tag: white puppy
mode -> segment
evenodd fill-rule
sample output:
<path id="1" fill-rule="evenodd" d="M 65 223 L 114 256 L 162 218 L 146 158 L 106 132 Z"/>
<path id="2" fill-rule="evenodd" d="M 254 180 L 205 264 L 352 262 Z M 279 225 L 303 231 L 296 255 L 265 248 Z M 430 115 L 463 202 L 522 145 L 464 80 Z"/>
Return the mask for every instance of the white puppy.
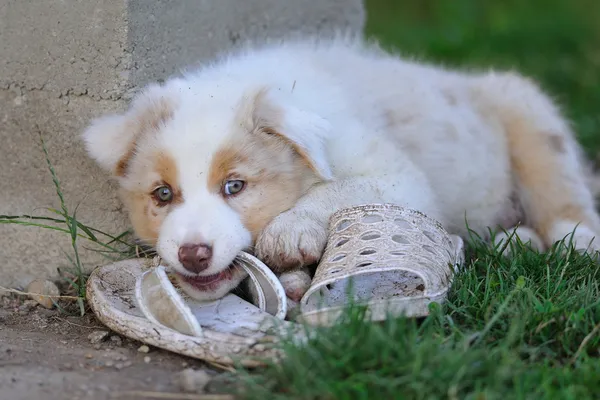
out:
<path id="1" fill-rule="evenodd" d="M 133 225 L 140 238 L 155 246 L 162 258 L 176 270 L 185 289 L 200 300 L 222 297 L 245 277 L 231 266 L 238 251 L 251 250 L 278 273 L 317 262 L 324 248 L 329 216 L 339 208 L 367 203 L 395 203 L 417 209 L 437 219 L 452 233 L 467 235 L 467 227 L 484 236 L 490 227 L 508 229 L 520 223 L 527 225 L 517 232 L 542 248 L 574 232 L 576 247 L 586 249 L 600 230 L 600 220 L 586 182 L 578 148 L 570 128 L 551 100 L 532 82 L 513 73 L 465 73 L 407 61 L 355 40 L 298 40 L 243 50 L 160 85 L 150 85 L 134 99 L 127 113 L 97 118 L 83 134 L 89 154 L 118 180 Z"/>

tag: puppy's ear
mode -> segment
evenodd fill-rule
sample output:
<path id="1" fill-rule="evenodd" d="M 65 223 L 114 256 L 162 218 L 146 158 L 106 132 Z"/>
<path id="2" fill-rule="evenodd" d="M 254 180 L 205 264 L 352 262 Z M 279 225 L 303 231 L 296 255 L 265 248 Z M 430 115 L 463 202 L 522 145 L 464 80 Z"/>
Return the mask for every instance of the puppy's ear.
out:
<path id="1" fill-rule="evenodd" d="M 129 153 L 135 150 L 135 131 L 127 128 L 127 123 L 128 117 L 125 115 L 108 115 L 93 120 L 89 127 L 83 133 L 83 138 L 87 152 L 92 159 L 93 159 L 105 170 L 116 176 L 121 176 L 124 172 L 119 166 Z"/>
<path id="2" fill-rule="evenodd" d="M 96 119 L 85 129 L 82 135 L 87 153 L 106 171 L 117 177 L 125 176 L 131 158 L 135 155 L 137 143 L 141 136 L 153 130 L 159 129 L 167 120 L 171 118 L 174 110 L 174 99 L 168 96 L 165 90 L 156 84 L 148 87 L 135 98 L 127 112 L 123 114 L 116 114 L 104 116 Z"/>
<path id="3" fill-rule="evenodd" d="M 260 129 L 268 133 L 277 135 L 287 141 L 292 147 L 323 180 L 331 180 L 333 176 L 326 151 L 327 142 L 331 131 L 331 125 L 327 120 L 314 113 L 301 110 L 283 98 L 270 97 L 267 90 L 261 89 L 253 98 L 251 110 L 251 119 L 254 129 Z"/>

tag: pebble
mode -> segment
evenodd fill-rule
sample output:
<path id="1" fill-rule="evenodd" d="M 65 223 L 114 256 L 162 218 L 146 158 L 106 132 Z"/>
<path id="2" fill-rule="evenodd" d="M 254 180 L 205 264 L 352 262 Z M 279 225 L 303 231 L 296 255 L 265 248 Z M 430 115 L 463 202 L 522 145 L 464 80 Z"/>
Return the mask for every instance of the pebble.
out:
<path id="1" fill-rule="evenodd" d="M 183 391 L 188 392 L 202 393 L 209 382 L 210 382 L 211 378 L 206 371 L 202 370 L 195 370 L 191 368 L 187 368 L 178 373 L 176 377 L 176 380 Z"/>
<path id="2" fill-rule="evenodd" d="M 88 335 L 88 338 L 91 344 L 98 344 L 104 340 L 109 335 L 109 331 L 100 330 L 98 331 L 94 331 Z"/>
<path id="3" fill-rule="evenodd" d="M 143 345 L 139 347 L 137 351 L 141 353 L 149 353 L 150 349 L 149 346 L 145 345 Z"/>
<path id="4" fill-rule="evenodd" d="M 56 300 L 56 297 L 60 296 L 60 292 L 57 286 L 53 282 L 46 280 L 34 280 L 27 286 L 26 291 L 29 293 L 29 297 L 44 307 L 50 309 L 54 307 L 53 298 L 48 296 L 54 296 L 54 300 Z M 46 296 L 39 296 L 44 295 Z"/>
<path id="5" fill-rule="evenodd" d="M 110 336 L 110 342 L 116 346 L 120 347 L 121 345 L 122 347 L 122 340 L 119 336 L 113 335 L 114 336 Z"/>
<path id="6" fill-rule="evenodd" d="M 124 362 L 120 362 L 115 364 L 114 367 L 115 368 L 118 370 L 120 370 L 124 368 L 130 367 L 132 364 L 132 362 L 131 361 L 128 361 Z"/>
<path id="7" fill-rule="evenodd" d="M 25 309 L 29 309 L 30 310 L 34 308 L 38 305 L 38 302 L 34 300 L 25 300 L 22 305 L 21 307 Z"/>
<path id="8" fill-rule="evenodd" d="M 146 364 L 150 363 L 151 359 L 149 356 L 145 356 L 144 359 L 144 361 Z"/>
<path id="9" fill-rule="evenodd" d="M 19 312 L 18 310 L 19 315 L 24 316 L 29 314 L 38 304 L 36 301 L 32 300 L 25 300 L 18 308 Z"/>

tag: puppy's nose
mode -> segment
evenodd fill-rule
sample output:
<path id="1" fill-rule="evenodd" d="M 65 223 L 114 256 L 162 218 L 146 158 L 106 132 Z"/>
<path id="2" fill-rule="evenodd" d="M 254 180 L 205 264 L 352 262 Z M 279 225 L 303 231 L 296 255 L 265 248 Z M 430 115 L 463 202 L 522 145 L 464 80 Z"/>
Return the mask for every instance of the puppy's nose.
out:
<path id="1" fill-rule="evenodd" d="M 184 268 L 193 273 L 198 273 L 208 268 L 210 260 L 212 256 L 212 250 L 211 246 L 204 244 L 183 244 L 178 251 L 178 258 Z"/>

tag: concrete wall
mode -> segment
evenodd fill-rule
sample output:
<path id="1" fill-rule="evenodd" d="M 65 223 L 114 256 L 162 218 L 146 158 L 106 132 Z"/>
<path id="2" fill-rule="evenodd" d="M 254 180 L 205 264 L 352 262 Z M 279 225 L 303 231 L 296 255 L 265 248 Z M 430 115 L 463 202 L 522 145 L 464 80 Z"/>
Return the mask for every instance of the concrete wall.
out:
<path id="1" fill-rule="evenodd" d="M 135 90 L 149 81 L 162 79 L 180 69 L 209 59 L 217 53 L 247 39 L 276 38 L 292 32 L 325 32 L 335 29 L 362 30 L 365 17 L 361 0 L 102 0 L 90 1 L 0 0 L 0 214 L 43 214 L 43 207 L 60 207 L 38 138 L 39 133 L 43 134 L 53 163 L 62 185 L 67 204 L 71 211 L 78 205 L 78 218 L 87 224 L 114 234 L 122 232 L 128 225 L 115 194 L 115 187 L 85 155 L 78 135 L 89 119 L 104 112 L 123 109 Z M 69 265 L 64 252 L 71 253 L 68 235 L 35 228 L 0 224 L 0 286 L 24 286 L 35 277 L 55 277 L 57 268 Z M 103 261 L 98 254 L 84 251 L 85 265 L 90 268 Z"/>

